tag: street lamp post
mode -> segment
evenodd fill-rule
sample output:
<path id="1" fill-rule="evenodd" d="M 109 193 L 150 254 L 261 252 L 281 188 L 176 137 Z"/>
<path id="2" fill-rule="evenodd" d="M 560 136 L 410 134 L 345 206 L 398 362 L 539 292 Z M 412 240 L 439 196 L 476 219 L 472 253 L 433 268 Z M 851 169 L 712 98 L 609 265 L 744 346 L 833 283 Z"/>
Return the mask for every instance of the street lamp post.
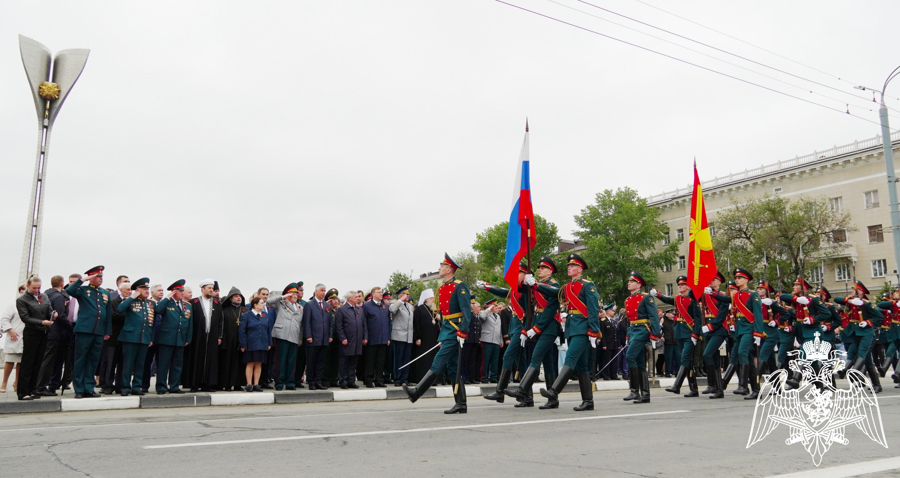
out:
<path id="1" fill-rule="evenodd" d="M 886 79 L 881 90 L 877 90 L 863 86 L 857 86 L 856 89 L 864 90 L 869 90 L 880 93 L 881 98 L 879 111 L 883 144 L 890 208 L 891 230 L 893 242 L 895 264 L 900 270 L 900 205 L 898 205 L 897 190 L 897 181 L 893 158 L 891 135 L 889 123 L 888 112 L 885 102 L 884 97 L 886 89 L 890 81 L 900 74 L 900 67 L 897 67 Z"/>

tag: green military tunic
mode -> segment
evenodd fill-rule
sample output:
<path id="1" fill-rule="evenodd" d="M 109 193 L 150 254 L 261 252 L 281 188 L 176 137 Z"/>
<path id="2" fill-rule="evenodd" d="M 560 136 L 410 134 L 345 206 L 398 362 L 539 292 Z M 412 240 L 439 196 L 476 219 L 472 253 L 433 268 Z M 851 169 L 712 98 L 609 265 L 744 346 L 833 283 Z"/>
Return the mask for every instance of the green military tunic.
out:
<path id="1" fill-rule="evenodd" d="M 432 372 L 439 375 L 446 370 L 450 377 L 454 379 L 457 373 L 459 347 L 457 337 L 465 338 L 468 333 L 469 325 L 472 319 L 471 304 L 471 295 L 466 284 L 454 277 L 442 284 L 438 290 L 437 299 L 442 318 L 442 323 L 438 339 L 441 344 L 440 349 L 435 357 L 431 368 Z"/>
<path id="2" fill-rule="evenodd" d="M 112 333 L 111 313 L 110 309 L 109 294 L 105 289 L 84 284 L 80 279 L 66 287 L 66 292 L 78 302 L 79 309 L 74 331 L 76 337 L 75 360 L 73 367 L 73 388 L 77 394 L 93 394 L 95 385 L 95 375 L 100 359 L 104 338 Z"/>
<path id="3" fill-rule="evenodd" d="M 129 390 L 133 393 L 140 393 L 142 388 L 144 364 L 147 354 L 147 349 L 153 338 L 153 328 L 156 303 L 149 299 L 128 297 L 119 304 L 117 312 L 125 314 L 125 322 L 117 340 L 123 345 L 123 383 L 122 390 L 125 395 Z"/>
<path id="4" fill-rule="evenodd" d="M 629 367 L 645 371 L 645 347 L 648 342 L 658 340 L 661 333 L 657 306 L 652 296 L 638 292 L 625 299 L 626 314 L 629 321 L 629 326 L 627 330 L 628 349 L 626 353 L 626 359 Z"/>
<path id="5" fill-rule="evenodd" d="M 159 346 L 158 361 L 158 370 L 156 386 L 157 392 L 175 392 L 179 390 L 181 375 L 183 368 L 183 358 L 185 345 L 191 342 L 193 329 L 191 321 L 192 308 L 188 302 L 165 298 L 157 304 L 155 311 L 156 315 L 154 342 Z"/>
<path id="6" fill-rule="evenodd" d="M 675 353 L 679 360 L 679 365 L 690 370 L 692 365 L 694 346 L 693 339 L 698 340 L 701 336 L 702 319 L 703 315 L 699 304 L 693 296 L 693 292 L 689 290 L 687 296 L 680 295 L 675 297 L 670 297 L 662 295 L 657 295 L 659 300 L 669 305 L 675 305 L 678 313 L 674 332 L 676 341 L 675 348 Z"/>
<path id="7" fill-rule="evenodd" d="M 599 298 L 595 286 L 592 282 L 579 278 L 572 281 L 560 290 L 558 294 L 560 303 L 566 307 L 568 312 L 565 330 L 565 336 L 568 341 L 568 350 L 566 356 L 565 365 L 574 369 L 577 374 L 590 373 L 589 364 L 590 345 L 588 337 L 599 338 Z"/>

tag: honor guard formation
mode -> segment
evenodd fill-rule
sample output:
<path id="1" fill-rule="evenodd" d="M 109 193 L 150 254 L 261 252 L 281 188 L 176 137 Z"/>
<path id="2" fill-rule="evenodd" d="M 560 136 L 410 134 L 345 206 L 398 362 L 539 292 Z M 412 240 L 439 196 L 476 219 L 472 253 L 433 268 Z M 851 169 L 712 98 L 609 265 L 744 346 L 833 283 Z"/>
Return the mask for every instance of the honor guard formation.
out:
<path id="1" fill-rule="evenodd" d="M 434 384 L 450 384 L 455 403 L 445 414 L 467 413 L 466 384 L 497 384 L 484 398 L 503 404 L 508 397 L 518 409 L 535 407 L 534 388 L 545 400 L 538 409 L 558 409 L 559 395 L 570 381 L 576 380 L 582 397 L 575 411 L 594 410 L 593 381 L 628 379 L 629 393 L 622 399 L 635 404 L 651 403 L 651 376 L 674 376 L 674 383 L 664 390 L 688 398 L 723 399 L 734 375 L 738 382 L 732 393 L 753 401 L 772 371 L 787 369 L 786 389 L 799 388 L 802 374 L 788 366 L 806 341 L 822 340 L 847 353 L 840 379 L 852 368 L 868 376 L 875 392 L 881 392 L 880 378 L 893 366 L 892 382 L 900 383 L 897 370 L 900 341 L 900 291 L 871 300 L 868 287 L 856 280 L 850 297 L 833 297 L 825 287 L 814 288 L 801 276 L 790 291 L 778 290 L 741 267 L 733 270 L 730 281 L 719 271 L 697 298 L 685 275 L 677 278 L 677 295 L 669 297 L 650 287 L 638 271 L 624 278 L 629 295 L 621 306 L 603 302 L 594 283 L 584 277 L 590 266 L 579 254 L 568 254 L 563 271 L 550 257 L 541 257 L 534 271 L 525 260 L 519 264 L 517 285 L 508 289 L 477 280 L 475 286 L 495 297 L 479 305 L 468 285 L 455 276 L 460 267 L 446 252 L 438 270 L 442 282 L 436 291 L 425 289 L 415 301 L 406 285 L 393 292 L 377 287 L 343 294 L 320 283 L 304 301 L 304 281 L 291 282 L 279 292 L 260 287 L 248 299 L 234 286 L 222 297 L 216 280 L 201 280 L 197 297 L 182 279 L 164 289 L 146 277 L 133 281 L 118 275 L 115 289 L 103 289 L 103 265 L 69 277 L 53 276 L 48 290 L 35 275 L 19 288 L 19 297 L 0 319 L 6 365 L 1 391 L 5 393 L 12 368 L 18 368 L 13 386 L 19 400 L 35 400 L 73 389 L 75 399 L 111 395 L 145 395 L 154 382 L 156 394 L 232 391 L 348 389 L 386 387 L 389 381 L 415 402 Z M 706 377 L 707 387 L 700 391 L 697 378 Z M 564 273 L 568 278 L 564 285 L 553 277 Z"/>

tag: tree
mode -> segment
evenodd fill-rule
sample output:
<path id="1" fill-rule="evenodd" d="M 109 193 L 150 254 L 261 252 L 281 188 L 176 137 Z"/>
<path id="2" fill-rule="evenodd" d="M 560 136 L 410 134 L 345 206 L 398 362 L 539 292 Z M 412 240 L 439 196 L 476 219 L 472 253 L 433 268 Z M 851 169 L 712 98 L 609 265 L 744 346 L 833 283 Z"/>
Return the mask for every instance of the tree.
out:
<path id="1" fill-rule="evenodd" d="M 476 239 L 472 247 L 474 251 L 480 255 L 480 261 L 490 266 L 502 268 L 505 261 L 506 247 L 509 221 L 505 221 L 491 227 L 476 235 Z M 535 224 L 536 244 L 531 254 L 534 263 L 542 256 L 552 254 L 557 248 L 560 241 L 556 225 L 535 214 Z"/>
<path id="2" fill-rule="evenodd" d="M 395 299 L 397 298 L 396 293 L 401 287 L 405 286 L 409 287 L 410 300 L 417 300 L 423 291 L 428 288 L 425 282 L 414 282 L 410 276 L 399 271 L 395 271 L 390 276 L 384 289 L 391 292 Z"/>
<path id="3" fill-rule="evenodd" d="M 626 187 L 615 191 L 606 190 L 596 195 L 595 203 L 584 208 L 574 219 L 579 229 L 574 232 L 576 237 L 588 247 L 581 254 L 589 266 L 589 270 L 585 272 L 585 277 L 594 281 L 602 303 L 614 301 L 621 305 L 628 294 L 626 283 L 631 271 L 638 271 L 649 285 L 655 282 L 658 270 L 677 259 L 678 242 L 674 241 L 660 250 L 656 249 L 668 227 L 657 220 L 660 211 L 647 205 L 646 199 L 640 197 L 636 191 Z"/>
<path id="4" fill-rule="evenodd" d="M 786 289 L 800 274 L 810 278 L 812 269 L 819 267 L 820 263 L 839 257 L 847 246 L 846 237 L 857 229 L 852 225 L 850 212 L 833 212 L 826 197 L 810 197 L 802 196 L 792 201 L 785 198 L 766 195 L 740 203 L 732 199 L 733 206 L 718 213 L 714 221 L 715 234 L 713 242 L 719 268 L 725 272 L 726 264 L 747 269 L 756 277 L 763 278 Z"/>

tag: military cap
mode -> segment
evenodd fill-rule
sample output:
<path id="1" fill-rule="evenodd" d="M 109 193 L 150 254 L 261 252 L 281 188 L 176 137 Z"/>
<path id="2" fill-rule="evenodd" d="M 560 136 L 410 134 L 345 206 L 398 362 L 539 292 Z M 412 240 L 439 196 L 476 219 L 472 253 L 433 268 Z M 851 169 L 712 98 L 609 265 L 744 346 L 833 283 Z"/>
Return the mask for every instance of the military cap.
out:
<path id="1" fill-rule="evenodd" d="M 304 282 L 302 281 L 296 281 L 295 283 L 297 284 L 298 288 L 303 288 L 304 284 Z"/>
<path id="2" fill-rule="evenodd" d="M 812 289 L 812 287 L 805 279 L 801 274 L 794 283 L 796 285 L 801 285 L 802 289 L 808 290 Z"/>
<path id="3" fill-rule="evenodd" d="M 884 299 L 889 299 L 890 297 L 890 293 L 886 292 L 884 292 L 881 294 L 881 298 Z"/>
<path id="4" fill-rule="evenodd" d="M 719 279 L 720 283 L 724 283 L 727 282 L 725 276 L 721 273 L 722 272 L 717 270 L 715 277 Z"/>
<path id="5" fill-rule="evenodd" d="M 824 286 L 820 286 L 817 288 L 817 292 L 820 292 L 824 294 L 825 298 L 824 300 L 826 301 L 831 300 L 832 296 L 828 290 Z"/>
<path id="6" fill-rule="evenodd" d="M 785 289 L 781 288 L 777 288 L 775 291 L 775 293 L 779 295 L 782 294 L 786 294 L 787 292 Z"/>
<path id="7" fill-rule="evenodd" d="M 408 294 L 409 292 L 409 287 L 407 286 L 402 286 L 396 291 L 396 295 L 398 295 L 398 296 L 405 293 Z"/>
<path id="8" fill-rule="evenodd" d="M 766 289 L 766 291 L 770 294 L 775 292 L 774 288 L 770 285 L 768 281 L 764 279 L 763 279 L 758 282 L 758 284 L 757 289 L 761 288 Z"/>
<path id="9" fill-rule="evenodd" d="M 383 299 L 388 299 L 392 298 L 390 291 L 384 290 L 383 293 Z"/>
<path id="10" fill-rule="evenodd" d="M 583 258 L 579 255 L 575 253 L 572 253 L 567 256 L 567 265 L 576 265 L 581 266 L 583 270 L 587 270 L 588 266 Z"/>
<path id="11" fill-rule="evenodd" d="M 371 300 L 372 296 L 372 294 L 370 293 L 365 296 L 364 302 Z"/>
<path id="12" fill-rule="evenodd" d="M 131 290 L 135 290 L 142 287 L 147 288 L 149 287 L 149 278 L 144 277 L 144 278 L 139 279 L 132 283 L 131 288 Z"/>
<path id="13" fill-rule="evenodd" d="M 687 285 L 688 281 L 687 277 L 683 275 L 676 277 L 676 285 L 683 285 L 681 284 Z"/>
<path id="14" fill-rule="evenodd" d="M 494 305 L 497 301 L 497 299 L 495 298 L 491 298 L 484 303 L 484 306 L 487 307 Z"/>
<path id="15" fill-rule="evenodd" d="M 646 283 L 642 276 L 635 271 L 632 271 L 628 279 L 629 281 L 633 281 L 638 282 L 643 287 Z"/>
<path id="16" fill-rule="evenodd" d="M 539 261 L 538 267 L 546 267 L 551 269 L 552 273 L 556 273 L 558 269 L 554 261 L 550 257 L 546 256 L 542 256 Z"/>
<path id="17" fill-rule="evenodd" d="M 519 265 L 519 272 L 522 272 L 526 274 L 531 274 L 533 273 L 529 268 L 526 262 L 525 261 L 521 261 Z"/>
<path id="18" fill-rule="evenodd" d="M 289 283 L 283 290 L 282 295 L 286 295 L 299 292 L 298 284 L 294 283 Z"/>
<path id="19" fill-rule="evenodd" d="M 611 302 L 602 308 L 604 309 L 602 310 L 608 310 L 612 309 L 615 305 L 615 302 Z"/>
<path id="20" fill-rule="evenodd" d="M 461 267 L 455 263 L 451 257 L 445 252 L 444 258 L 441 264 L 446 264 L 450 266 L 452 270 L 456 270 L 461 269 Z"/>
<path id="21" fill-rule="evenodd" d="M 335 288 L 330 288 L 326 293 L 324 297 L 324 300 L 329 300 L 333 298 L 338 298 L 339 294 L 338 290 Z"/>
<path id="22" fill-rule="evenodd" d="M 174 283 L 169 286 L 167 290 L 171 291 L 178 290 L 184 290 L 185 284 L 186 286 L 186 281 L 183 279 L 181 279 L 174 282 Z"/>
<path id="23" fill-rule="evenodd" d="M 739 289 L 735 281 L 728 281 L 727 284 L 727 288 L 732 289 L 732 288 L 737 290 L 738 289 Z"/>
<path id="24" fill-rule="evenodd" d="M 749 281 L 753 281 L 753 277 L 751 273 L 745 269 L 741 268 L 735 268 L 734 271 L 734 275 L 735 279 L 740 277 L 745 278 Z"/>
<path id="25" fill-rule="evenodd" d="M 84 275 L 88 276 L 96 274 L 102 274 L 104 271 L 104 266 L 100 265 L 93 267 L 86 271 Z"/>
<path id="26" fill-rule="evenodd" d="M 854 285 L 854 288 L 862 291 L 863 295 L 868 295 L 870 292 L 866 287 L 861 281 L 857 280 Z"/>

